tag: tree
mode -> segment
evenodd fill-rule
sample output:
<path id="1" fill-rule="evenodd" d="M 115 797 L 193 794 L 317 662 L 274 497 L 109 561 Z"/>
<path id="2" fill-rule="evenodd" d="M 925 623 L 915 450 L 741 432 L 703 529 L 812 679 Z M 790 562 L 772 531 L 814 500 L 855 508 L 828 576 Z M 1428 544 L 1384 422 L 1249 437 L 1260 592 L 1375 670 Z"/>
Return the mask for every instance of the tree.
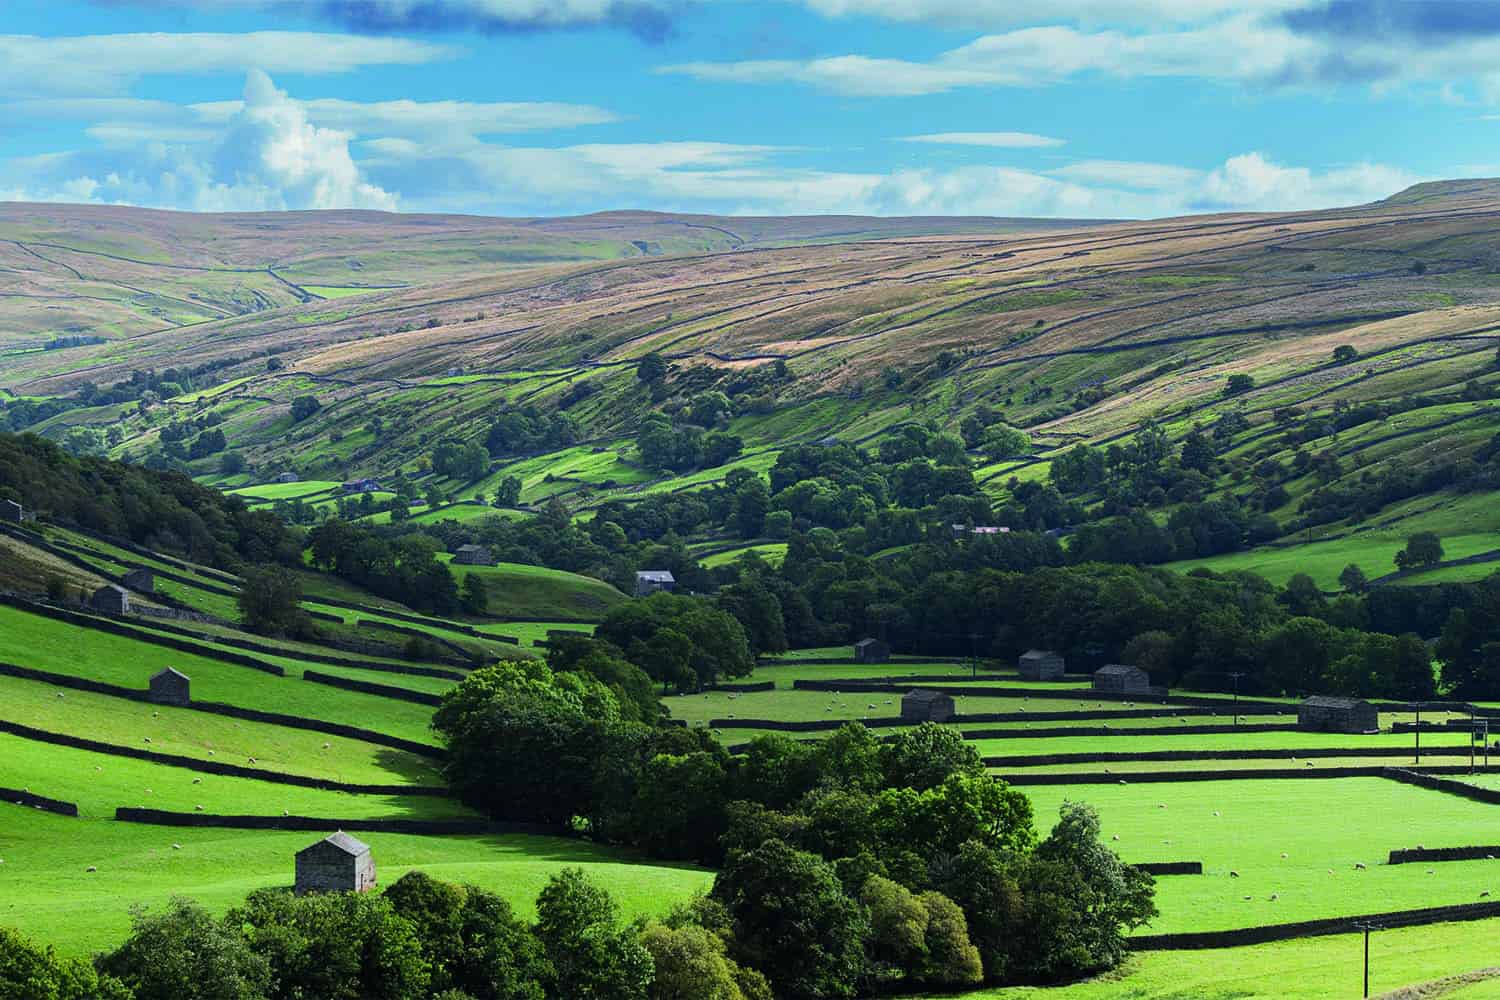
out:
<path id="1" fill-rule="evenodd" d="M 1235 374 L 1228 377 L 1223 394 L 1227 396 L 1241 395 L 1253 389 L 1256 385 L 1253 377 L 1247 374 Z"/>
<path id="2" fill-rule="evenodd" d="M 1362 594 L 1368 590 L 1369 582 L 1365 573 L 1358 565 L 1351 563 L 1342 570 L 1339 577 L 1339 582 L 1348 593 L 1355 594 Z"/>
<path id="3" fill-rule="evenodd" d="M 510 475 L 502 478 L 496 489 L 494 500 L 494 506 L 503 508 L 508 507 L 515 507 L 519 502 L 523 484 L 520 478 L 514 475 Z"/>
<path id="4" fill-rule="evenodd" d="M 301 634 L 308 628 L 308 619 L 300 607 L 301 585 L 297 578 L 284 568 L 270 565 L 248 569 L 244 572 L 237 602 L 242 623 L 252 631 L 264 634 Z"/>
<path id="5" fill-rule="evenodd" d="M 1334 364 L 1345 364 L 1350 363 L 1358 359 L 1359 355 L 1358 350 L 1351 345 L 1340 345 L 1334 349 L 1332 356 Z"/>
<path id="6" fill-rule="evenodd" d="M 1435 565 L 1443 560 L 1444 550 L 1438 535 L 1432 532 L 1420 532 L 1410 536 L 1404 548 L 1395 555 L 1394 562 L 1401 572 Z"/>
<path id="7" fill-rule="evenodd" d="M 1437 693 L 1431 651 L 1418 635 L 1407 633 L 1397 637 L 1393 653 L 1394 662 L 1392 669 L 1393 694 L 1396 698 L 1414 701 L 1431 700 Z"/>
<path id="8" fill-rule="evenodd" d="M 465 575 L 461 590 L 461 600 L 465 610 L 472 615 L 484 614 L 488 609 L 488 591 L 486 583 L 480 573 L 470 572 Z"/>
<path id="9" fill-rule="evenodd" d="M 32 943 L 13 929 L 0 927 L 0 998 L 7 1000 L 130 1000 L 130 994 L 123 984 L 107 975 L 102 977 L 84 960 L 58 958 L 51 946 L 43 947 Z"/>
<path id="10" fill-rule="evenodd" d="M 653 959 L 654 975 L 650 995 L 653 1000 L 748 1000 L 738 984 L 743 972 L 727 957 L 725 944 L 720 937 L 699 926 L 670 927 L 659 922 L 650 922 L 640 932 L 640 942 Z"/>
<path id="11" fill-rule="evenodd" d="M 920 791 L 940 785 L 952 775 L 983 775 L 983 760 L 972 744 L 966 741 L 956 730 L 928 722 L 901 731 L 883 746 L 881 754 L 886 786 L 893 788 L 908 788 Z"/>
<path id="12" fill-rule="evenodd" d="M 219 472 L 225 476 L 235 476 L 244 471 L 246 463 L 244 457 L 236 452 L 225 452 L 220 456 L 219 465 Z"/>
<path id="13" fill-rule="evenodd" d="M 867 950 L 875 966 L 874 979 L 892 982 L 903 979 L 931 987 L 960 987 L 977 985 L 982 979 L 982 966 L 978 950 L 969 940 L 967 922 L 961 909 L 951 900 L 935 891 L 914 894 L 899 884 L 880 876 L 873 876 L 866 881 L 859 897 L 869 916 L 870 929 Z"/>
<path id="14" fill-rule="evenodd" d="M 436 993 L 453 989 L 474 1000 L 544 1000 L 543 982 L 552 974 L 540 942 L 501 896 L 472 886 L 456 886 L 415 871 L 405 875 L 383 892 L 397 914 L 413 926 L 431 973 L 430 989 Z"/>
<path id="15" fill-rule="evenodd" d="M 987 457 L 997 460 L 1025 455 L 1031 450 L 1031 438 L 1023 431 L 1004 423 L 997 423 L 988 427 L 984 432 L 979 446 Z"/>
<path id="16" fill-rule="evenodd" d="M 864 969 L 863 941 L 868 928 L 861 907 L 846 895 L 832 866 L 813 854 L 796 850 L 780 840 L 766 840 L 754 849 L 732 853 L 715 880 L 711 896 L 725 906 L 733 930 L 732 949 L 738 961 L 764 971 L 778 999 L 807 1000 L 852 996 Z"/>
<path id="17" fill-rule="evenodd" d="M 295 397 L 291 405 L 291 415 L 294 422 L 302 422 L 316 413 L 321 409 L 322 405 L 316 397 L 309 395 Z"/>
<path id="18" fill-rule="evenodd" d="M 667 361 L 660 353 L 651 352 L 641 357 L 637 365 L 636 372 L 637 378 L 644 383 L 651 384 L 658 382 L 665 378 L 668 373 L 669 367 Z"/>
<path id="19" fill-rule="evenodd" d="M 651 954 L 631 933 L 619 926 L 618 909 L 609 894 L 589 881 L 581 869 L 567 868 L 552 877 L 537 898 L 537 933 L 555 970 L 551 995 L 586 1000 L 647 1000 L 655 967 Z"/>
<path id="20" fill-rule="evenodd" d="M 255 953 L 229 922 L 219 923 L 203 908 L 184 898 L 174 898 L 163 911 L 154 914 L 140 907 L 133 911 L 131 936 L 117 949 L 97 959 L 98 971 L 121 981 L 137 1000 L 259 1000 L 268 993 L 272 982 L 270 965 L 265 957 Z"/>
<path id="21" fill-rule="evenodd" d="M 314 893 L 298 897 L 285 889 L 258 889 L 225 917 L 225 926 L 238 928 L 253 952 L 269 963 L 273 988 L 267 991 L 272 1000 L 297 1000 L 305 997 L 398 1000 L 428 995 L 432 971 L 413 924 L 398 914 L 390 899 L 379 893 Z"/>

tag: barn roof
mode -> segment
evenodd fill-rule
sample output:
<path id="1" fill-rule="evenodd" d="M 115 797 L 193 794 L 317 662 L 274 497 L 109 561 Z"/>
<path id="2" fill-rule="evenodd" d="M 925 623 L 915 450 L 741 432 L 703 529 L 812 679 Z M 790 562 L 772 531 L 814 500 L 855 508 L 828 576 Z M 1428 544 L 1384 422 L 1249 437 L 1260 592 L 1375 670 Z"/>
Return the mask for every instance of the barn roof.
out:
<path id="1" fill-rule="evenodd" d="M 1019 658 L 1024 659 L 1031 659 L 1050 658 L 1059 655 L 1056 651 L 1052 650 L 1030 649 Z"/>
<path id="2" fill-rule="evenodd" d="M 931 702 L 943 698 L 951 697 L 943 692 L 926 689 L 915 689 L 906 693 L 903 697 L 903 701 L 909 700 L 917 702 Z"/>
<path id="3" fill-rule="evenodd" d="M 669 571 L 662 570 L 658 571 L 652 570 L 645 570 L 636 572 L 636 579 L 654 582 L 665 582 L 670 583 L 675 581 L 673 574 Z"/>
<path id="4" fill-rule="evenodd" d="M 1108 664 L 1095 671 L 1095 675 L 1116 676 L 1141 674 L 1145 673 L 1139 668 L 1131 665 L 1121 664 Z"/>
<path id="5" fill-rule="evenodd" d="M 339 831 L 304 849 L 304 851 L 315 849 L 325 844 L 331 845 L 341 851 L 356 858 L 371 851 L 368 845 L 342 831 Z"/>
<path id="6" fill-rule="evenodd" d="M 1308 706 L 1335 709 L 1349 709 L 1371 705 L 1366 701 L 1361 699 L 1333 696 L 1320 696 L 1309 697 L 1302 703 Z"/>
<path id="7" fill-rule="evenodd" d="M 865 647 L 875 643 L 883 642 L 883 641 L 872 637 L 868 637 L 858 641 L 854 645 L 857 647 Z"/>
<path id="8" fill-rule="evenodd" d="M 163 677 L 174 677 L 186 681 L 190 679 L 187 676 L 174 668 L 167 667 L 152 676 L 151 680 L 156 680 Z"/>
<path id="9" fill-rule="evenodd" d="M 111 583 L 98 588 L 94 593 L 96 597 L 102 594 L 109 593 L 114 593 L 124 595 L 128 592 L 119 585 Z"/>
<path id="10" fill-rule="evenodd" d="M 460 553 L 467 552 L 475 552 L 484 550 L 484 546 L 470 543 L 461 546 L 455 551 Z"/>

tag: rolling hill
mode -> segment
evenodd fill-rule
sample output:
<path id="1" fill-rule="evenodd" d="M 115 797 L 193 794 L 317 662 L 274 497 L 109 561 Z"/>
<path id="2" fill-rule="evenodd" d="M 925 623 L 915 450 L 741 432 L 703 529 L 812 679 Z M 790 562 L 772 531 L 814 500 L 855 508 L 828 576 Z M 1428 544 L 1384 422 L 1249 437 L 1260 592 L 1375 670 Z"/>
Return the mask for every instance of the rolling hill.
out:
<path id="1" fill-rule="evenodd" d="M 1233 470 L 1213 485 L 1220 493 L 1249 494 L 1249 470 L 1273 461 L 1285 500 L 1267 511 L 1290 529 L 1285 543 L 1331 538 L 1356 527 L 1403 532 L 1433 513 L 1431 482 L 1357 518 L 1324 516 L 1310 535 L 1296 514 L 1314 489 L 1353 488 L 1394 469 L 1414 474 L 1475 456 L 1495 432 L 1500 338 L 1500 181 L 1423 184 L 1380 203 L 1341 210 L 1106 223 L 979 219 L 712 219 L 630 212 L 552 221 L 335 213 L 225 217 L 35 205 L 0 207 L 0 263 L 21 278 L 0 306 L 0 389 L 57 411 L 29 428 L 62 439 L 76 426 L 98 428 L 111 455 L 140 460 L 160 450 L 163 426 L 184 419 L 216 425 L 248 471 L 223 477 L 210 457 L 189 464 L 198 477 L 232 487 L 264 482 L 283 469 L 320 481 L 418 472 L 434 441 L 479 439 L 495 414 L 528 406 L 572 419 L 577 444 L 496 456 L 487 477 L 436 484 L 451 498 L 487 493 L 508 474 L 523 480 L 523 504 L 563 495 L 574 507 L 721 480 L 728 466 L 673 477 L 642 468 L 631 441 L 641 415 L 713 388 L 728 393 L 745 452 L 733 463 L 763 471 L 785 445 L 828 438 L 867 443 L 912 420 L 952 431 L 982 408 L 1030 434 L 1031 448 L 995 462 L 975 455 L 976 477 L 997 500 L 1017 481 L 1046 479 L 1050 460 L 1079 442 L 1107 447 L 1154 420 L 1175 442 L 1195 428 L 1224 425 Z M 179 376 L 138 403 L 91 405 L 88 385 L 111 386 L 142 370 Z M 666 395 L 655 399 L 634 374 L 640 358 L 655 351 L 675 366 Z M 1484 538 L 1500 529 L 1490 505 L 1477 505 L 1447 531 Z M 1287 412 L 1314 426 L 1292 444 L 1282 433 Z M 322 409 L 294 421 L 292 400 L 313 395 Z M 1294 464 L 1298 450 L 1331 456 L 1318 471 Z"/>

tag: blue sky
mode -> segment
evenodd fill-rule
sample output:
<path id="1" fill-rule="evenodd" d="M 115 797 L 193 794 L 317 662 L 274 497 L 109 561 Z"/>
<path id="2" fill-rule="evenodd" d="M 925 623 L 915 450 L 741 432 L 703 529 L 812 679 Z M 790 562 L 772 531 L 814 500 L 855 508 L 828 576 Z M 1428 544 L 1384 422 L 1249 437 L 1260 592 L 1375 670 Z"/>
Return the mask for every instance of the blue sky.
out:
<path id="1" fill-rule="evenodd" d="M 1295 209 L 1372 201 L 1419 180 L 1500 173 L 1500 2 L 1485 0 L 497 0 L 7 0 L 0 44 L 0 200 L 91 201 L 210 211 L 351 207 L 545 216 L 621 208 L 728 213 L 986 214 L 1019 216 L 1148 217 L 1204 211 Z"/>

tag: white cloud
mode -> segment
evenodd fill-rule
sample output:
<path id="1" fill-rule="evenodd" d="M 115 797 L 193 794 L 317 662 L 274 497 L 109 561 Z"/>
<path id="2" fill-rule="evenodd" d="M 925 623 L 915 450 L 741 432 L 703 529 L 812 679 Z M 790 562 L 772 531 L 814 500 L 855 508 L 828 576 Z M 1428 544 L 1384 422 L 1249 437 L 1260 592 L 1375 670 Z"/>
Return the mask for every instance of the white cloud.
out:
<path id="1" fill-rule="evenodd" d="M 1 182 L 14 176 L 31 197 L 47 200 L 116 202 L 202 211 L 259 211 L 350 208 L 395 210 L 398 197 L 367 180 L 349 152 L 350 134 L 309 123 L 304 107 L 276 88 L 266 73 L 252 69 L 246 80 L 243 107 L 216 132 L 164 130 L 158 126 L 122 124 L 95 126 L 94 131 L 116 146 L 86 152 L 35 156 L 0 163 Z"/>
<path id="2" fill-rule="evenodd" d="M 1337 204 L 1360 204 L 1376 200 L 1425 179 L 1400 169 L 1382 165 L 1363 163 L 1319 173 L 1304 167 L 1289 167 L 1273 163 L 1257 151 L 1233 157 L 1203 177 L 1199 184 L 1197 206 L 1206 209 L 1261 209 L 1278 205 L 1287 209 L 1314 208 Z"/>
<path id="3" fill-rule="evenodd" d="M 1005 27 L 1040 21 L 1127 25 L 1155 25 L 1163 23 L 1192 23 L 1228 14 L 1255 11 L 1279 11 L 1305 4 L 1306 0 L 1049 0 L 1045 7 L 1011 0 L 803 0 L 809 8 L 828 17 L 867 16 L 907 22 L 928 22 L 947 25 Z"/>
<path id="4" fill-rule="evenodd" d="M 901 142 L 946 145 L 956 145 L 1013 149 L 1057 147 L 1066 144 L 1063 139 L 1025 132 L 946 132 L 900 137 Z"/>
<path id="5" fill-rule="evenodd" d="M 1269 1 L 1251 4 L 1204 4 L 1203 12 L 1224 14 L 1215 18 L 1163 24 L 1148 21 L 1143 28 L 1081 27 L 1056 22 L 1082 6 L 1081 2 L 1048 5 L 1049 22 L 985 35 L 926 61 L 875 59 L 853 54 L 808 59 L 737 62 L 699 62 L 660 67 L 660 72 L 686 74 L 702 80 L 764 84 L 793 83 L 853 96 L 906 96 L 939 93 L 965 87 L 1042 86 L 1093 76 L 1127 79 L 1154 77 L 1192 78 L 1264 88 L 1355 85 L 1384 89 L 1407 84 L 1442 87 L 1451 95 L 1459 84 L 1472 83 L 1485 99 L 1500 103 L 1500 35 L 1478 33 L 1431 38 L 1374 34 L 1344 36 L 1296 31 L 1272 12 L 1287 5 Z M 894 0 L 867 0 L 892 10 L 920 8 L 930 14 L 942 5 L 904 4 Z M 1040 15 L 1031 7 L 1025 20 L 1035 22 Z"/>
<path id="6" fill-rule="evenodd" d="M 620 116 L 596 106 L 549 102 L 519 102 L 477 103 L 457 101 L 420 102 L 407 100 L 365 103 L 325 98 L 300 101 L 313 123 L 365 135 L 385 137 L 460 133 L 474 136 L 587 126 L 617 122 Z M 243 102 L 231 101 L 194 104 L 191 109 L 206 121 L 226 121 L 240 110 Z"/>
<path id="7" fill-rule="evenodd" d="M 694 62 L 657 67 L 657 73 L 684 75 L 707 81 L 760 84 L 777 83 L 798 83 L 837 93 L 855 96 L 914 96 L 938 93 L 969 86 L 1021 83 L 1020 79 L 1005 70 L 953 67 L 890 59 L 876 59 L 854 54 L 803 61 L 785 60 L 760 60 L 726 63 Z"/>
<path id="8" fill-rule="evenodd" d="M 1050 171 L 1052 175 L 1085 184 L 1097 184 L 1136 189 L 1156 190 L 1178 188 L 1191 184 L 1202 176 L 1202 171 L 1169 164 L 1104 160 L 1085 160 Z"/>
<path id="9" fill-rule="evenodd" d="M 455 52 L 451 47 L 393 37 L 375 38 L 343 34 L 268 31 L 233 34 L 195 33 L 124 34 L 62 37 L 0 35 L 0 97 L 14 98 L 60 96 L 95 98 L 122 93 L 133 81 L 155 74 L 243 73 L 256 68 L 272 73 L 338 74 L 373 65 L 424 64 L 446 58 Z"/>

